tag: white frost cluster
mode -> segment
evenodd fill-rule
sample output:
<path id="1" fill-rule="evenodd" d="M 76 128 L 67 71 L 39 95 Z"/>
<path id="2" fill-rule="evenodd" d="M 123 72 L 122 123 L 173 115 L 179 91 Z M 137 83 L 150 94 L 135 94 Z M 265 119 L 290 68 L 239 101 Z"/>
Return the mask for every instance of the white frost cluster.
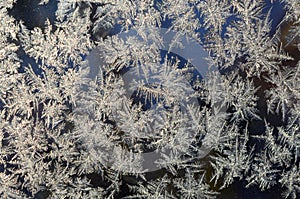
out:
<path id="1" fill-rule="evenodd" d="M 16 0 L 0 1 L 0 198 L 217 198 L 222 198 L 223 190 L 238 181 L 247 188 L 251 186 L 265 194 L 267 190 L 278 190 L 282 198 L 300 198 L 300 55 L 300 5 L 298 0 L 280 0 L 287 13 L 277 27 L 275 34 L 271 35 L 271 20 L 268 12 L 263 12 L 266 2 L 273 4 L 279 1 L 258 0 L 56 0 L 55 20 L 46 20 L 43 27 L 28 28 L 25 22 L 16 18 L 11 12 L 20 2 Z M 189 42 L 201 46 L 201 50 L 190 51 L 181 58 L 171 53 L 175 49 L 184 49 Z M 173 34 L 167 48 L 161 31 Z M 40 0 L 38 6 L 46 6 L 55 0 Z M 210 65 L 197 68 L 197 58 Z M 117 27 L 121 29 L 122 34 L 115 34 Z M 168 54 L 163 57 L 162 48 Z"/>

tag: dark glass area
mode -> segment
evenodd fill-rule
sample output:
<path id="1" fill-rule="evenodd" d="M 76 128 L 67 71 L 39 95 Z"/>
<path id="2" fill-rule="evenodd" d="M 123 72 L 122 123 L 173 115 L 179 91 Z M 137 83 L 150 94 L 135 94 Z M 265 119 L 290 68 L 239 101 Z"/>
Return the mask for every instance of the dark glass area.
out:
<path id="1" fill-rule="evenodd" d="M 31 30 L 35 27 L 43 27 L 47 19 L 49 19 L 51 23 L 53 23 L 55 19 L 55 12 L 57 9 L 57 1 L 55 0 L 50 0 L 48 4 L 44 5 L 39 5 L 40 1 L 38 0 L 18 0 L 11 10 L 10 9 L 9 14 L 13 16 L 16 20 L 21 21 L 23 21 L 25 26 L 29 29 Z"/>

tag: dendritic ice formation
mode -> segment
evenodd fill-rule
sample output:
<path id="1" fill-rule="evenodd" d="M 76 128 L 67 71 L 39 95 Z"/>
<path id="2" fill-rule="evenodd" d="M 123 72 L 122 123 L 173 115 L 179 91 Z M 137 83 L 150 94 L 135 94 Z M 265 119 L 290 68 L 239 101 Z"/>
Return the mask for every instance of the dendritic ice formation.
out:
<path id="1" fill-rule="evenodd" d="M 111 0 L 40 0 L 27 1 L 8 0 L 0 2 L 0 172 L 0 198 L 202 198 L 256 198 L 300 198 L 300 117 L 300 4 L 298 0 Z M 272 10 L 275 5 L 282 7 L 283 17 L 272 32 Z M 38 11 L 42 15 L 47 6 L 51 7 L 55 16 L 43 21 L 41 16 L 31 20 L 25 20 Z M 16 15 L 16 10 L 21 4 L 25 18 Z M 162 36 L 162 30 L 167 34 L 172 34 L 172 38 Z M 201 46 L 192 50 L 191 45 Z M 183 55 L 178 51 L 189 52 Z"/>

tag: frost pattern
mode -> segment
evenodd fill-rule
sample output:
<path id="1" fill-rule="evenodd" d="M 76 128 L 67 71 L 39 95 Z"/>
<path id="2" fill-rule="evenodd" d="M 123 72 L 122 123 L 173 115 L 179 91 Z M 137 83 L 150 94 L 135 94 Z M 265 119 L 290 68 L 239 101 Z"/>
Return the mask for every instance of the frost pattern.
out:
<path id="1" fill-rule="evenodd" d="M 262 11 L 267 2 L 274 4 L 279 1 L 249 0 L 138 0 L 61 0 L 57 1 L 56 21 L 46 20 L 43 27 L 28 28 L 22 20 L 17 20 L 9 12 L 20 2 L 15 0 L 0 1 L 0 160 L 0 198 L 221 198 L 223 190 L 238 182 L 242 182 L 247 187 L 255 187 L 262 191 L 279 189 L 282 198 L 300 198 L 300 135 L 299 131 L 300 89 L 299 61 L 300 41 L 300 4 L 298 0 L 281 0 L 286 12 L 274 35 L 270 34 L 270 14 Z M 169 54 L 165 57 L 160 50 L 164 44 L 159 32 L 160 28 L 165 28 L 166 21 L 170 23 L 167 28 L 176 33 L 171 43 L 170 52 L 172 47 L 184 48 L 183 40 L 191 38 L 208 51 L 207 63 L 220 70 L 210 72 L 205 79 L 195 77 L 192 59 L 184 61 Z M 153 163 L 161 170 L 149 174 L 143 165 L 145 152 L 157 152 L 160 158 Z M 97 74 L 91 79 L 86 57 L 92 52 L 101 57 Z M 135 90 L 131 97 L 126 94 L 124 74 L 129 70 L 140 78 L 128 86 Z M 114 33 L 116 25 L 124 31 L 132 30 L 137 33 L 124 39 Z M 197 99 L 197 103 L 182 105 L 182 100 Z M 40 0 L 39 6 L 46 6 L 52 0 Z"/>

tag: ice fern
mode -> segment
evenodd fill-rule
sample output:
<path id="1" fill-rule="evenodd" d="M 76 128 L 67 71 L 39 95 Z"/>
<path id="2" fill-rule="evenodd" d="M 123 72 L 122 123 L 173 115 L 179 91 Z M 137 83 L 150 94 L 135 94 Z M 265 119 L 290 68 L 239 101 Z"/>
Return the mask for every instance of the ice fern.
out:
<path id="1" fill-rule="evenodd" d="M 205 198 L 233 198 L 228 192 L 232 192 L 238 183 L 240 191 L 235 192 L 236 198 L 243 198 L 250 190 L 257 195 L 296 199 L 300 197 L 300 48 L 300 4 L 298 0 L 99 0 L 35 0 L 31 1 L 7 0 L 0 3 L 0 198 Z M 52 17 L 30 18 L 33 13 L 45 9 L 53 9 Z M 277 24 L 272 23 L 274 7 L 281 7 L 283 15 Z M 198 46 L 199 51 L 191 52 L 189 44 Z M 203 56 L 200 67 L 193 61 Z M 189 52 L 183 55 L 175 54 L 174 50 Z M 18 15 L 17 10 L 26 12 L 26 16 Z M 164 38 L 161 33 L 173 36 Z"/>

